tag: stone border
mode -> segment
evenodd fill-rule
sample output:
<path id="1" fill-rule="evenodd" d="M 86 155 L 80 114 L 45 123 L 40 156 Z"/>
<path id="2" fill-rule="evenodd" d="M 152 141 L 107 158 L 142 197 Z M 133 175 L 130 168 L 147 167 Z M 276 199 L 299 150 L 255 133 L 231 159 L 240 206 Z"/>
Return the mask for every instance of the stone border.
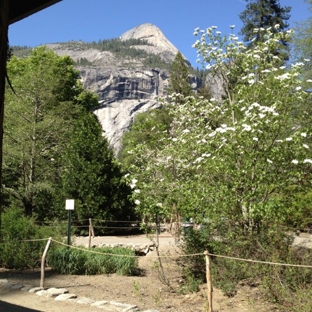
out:
<path id="1" fill-rule="evenodd" d="M 135 305 L 126 304 L 114 301 L 105 301 L 107 300 L 96 301 L 90 298 L 84 297 L 79 298 L 74 294 L 70 294 L 66 288 L 50 288 L 34 287 L 31 285 L 23 285 L 11 283 L 6 279 L 0 279 L 0 285 L 4 286 L 5 288 L 9 288 L 13 290 L 19 290 L 31 293 L 48 298 L 52 298 L 56 301 L 65 301 L 74 303 L 79 304 L 88 305 L 99 308 L 103 310 L 121 312 L 160 312 L 157 310 L 146 310 L 142 311 Z"/>

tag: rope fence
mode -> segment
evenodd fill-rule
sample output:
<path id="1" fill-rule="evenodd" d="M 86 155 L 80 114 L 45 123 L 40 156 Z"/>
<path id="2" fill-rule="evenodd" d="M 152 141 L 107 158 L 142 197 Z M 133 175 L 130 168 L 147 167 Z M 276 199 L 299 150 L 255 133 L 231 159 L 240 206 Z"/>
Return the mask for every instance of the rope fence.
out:
<path id="1" fill-rule="evenodd" d="M 201 253 L 188 254 L 172 255 L 158 255 L 160 254 L 154 256 L 150 255 L 149 258 L 178 258 L 187 257 L 204 256 L 206 263 L 206 276 L 207 284 L 208 312 L 212 312 L 212 293 L 211 270 L 211 257 L 222 258 L 231 260 L 240 261 L 251 263 L 255 263 L 269 265 L 289 267 L 304 268 L 312 269 L 312 265 L 302 265 L 298 264 L 282 263 L 249 259 L 209 253 L 209 251 L 205 251 Z M 51 237 L 50 238 L 19 240 L 13 242 L 32 242 L 47 241 L 42 257 L 41 262 L 41 272 L 40 287 L 43 287 L 44 282 L 45 268 L 46 257 L 51 243 L 54 243 L 65 247 L 90 253 L 103 255 L 107 256 L 122 257 L 135 258 L 139 258 L 143 256 L 131 255 L 124 255 L 109 253 L 105 253 L 91 249 L 88 249 L 77 246 L 67 244 L 56 240 Z M 3 241 L 2 244 L 6 244 Z"/>
<path id="2" fill-rule="evenodd" d="M 42 239 L 35 239 L 19 240 L 14 240 L 14 242 L 32 242 L 47 241 L 48 239 L 49 238 L 44 238 Z M 0 244 L 6 244 L 6 242 L 10 242 L 11 241 L 12 243 L 12 239 L 2 239 L 2 242 L 1 240 Z"/>
<path id="3" fill-rule="evenodd" d="M 123 220 L 117 221 L 119 220 L 112 220 L 98 219 L 94 219 L 92 218 L 93 221 L 105 222 L 114 223 L 140 223 L 143 221 L 139 220 L 131 220 L 127 221 Z M 36 221 L 36 223 L 38 223 L 49 224 L 49 223 L 53 225 L 54 223 L 54 221 Z M 80 219 L 74 220 L 73 218 L 72 222 L 82 222 L 89 221 L 89 217 L 88 219 Z M 67 223 L 67 220 L 59 220 L 61 221 L 57 221 L 57 223 Z"/>
<path id="4" fill-rule="evenodd" d="M 202 253 L 199 253 L 179 255 L 170 256 L 170 255 L 149 256 L 149 258 L 172 258 L 202 256 L 206 254 L 212 257 L 226 258 L 227 259 L 240 261 L 272 265 L 285 266 L 294 267 L 311 268 L 312 270 L 312 265 L 301 265 L 293 264 L 281 263 L 273 262 L 248 259 L 228 256 L 213 254 L 206 251 Z M 95 251 L 82 248 L 76 246 L 68 245 L 64 243 L 52 239 L 52 241 L 60 245 L 62 245 L 70 248 L 87 252 L 99 254 L 116 256 L 125 257 L 133 257 L 140 258 L 141 256 L 118 255 L 114 254 L 105 253 L 97 252 Z"/>
<path id="5" fill-rule="evenodd" d="M 175 255 L 169 256 L 171 255 L 148 256 L 151 258 L 172 258 L 202 256 L 206 253 L 211 257 L 222 258 L 239 261 L 262 264 L 282 266 L 296 267 L 307 268 L 311 268 L 312 270 L 312 265 L 304 265 L 284 263 L 273 262 L 265 261 L 250 259 L 235 257 L 216 254 L 210 253 L 206 251 L 202 253 L 186 254 Z M 82 251 L 97 254 L 117 256 L 124 257 L 128 257 L 141 258 L 142 256 L 133 255 L 135 256 L 124 255 L 119 255 L 107 253 L 98 252 L 94 250 L 83 248 L 76 246 L 67 244 L 56 240 L 52 238 L 43 238 L 41 239 L 16 240 L 13 242 L 33 242 L 46 241 L 50 240 L 56 244 L 61 245 L 65 247 Z M 13 241 L 11 240 L 3 240 L 0 244 L 6 244 L 6 241 Z"/>
<path id="6" fill-rule="evenodd" d="M 88 225 L 80 225 L 78 224 L 90 222 L 90 219 L 93 224 L 94 222 L 93 229 L 105 229 L 109 230 L 110 229 L 114 230 L 119 229 L 119 230 L 136 229 L 143 229 L 141 228 L 142 220 L 117 221 L 115 220 L 93 219 L 90 218 L 88 219 L 82 219 L 72 220 L 71 223 L 71 227 L 79 229 L 87 228 L 90 226 Z M 39 224 L 47 226 L 51 226 L 55 227 L 56 226 L 55 222 L 51 221 L 50 222 L 44 221 L 36 221 L 36 224 Z M 62 226 L 66 226 L 68 221 L 64 220 L 63 221 L 59 221 L 58 220 L 57 225 Z M 110 226 L 110 224 L 131 224 L 128 226 Z M 158 227 L 155 225 L 149 224 L 148 228 L 152 229 L 156 229 Z M 168 226 L 167 224 L 163 224 L 162 223 L 161 228 L 167 228 Z M 103 223 L 105 223 L 108 225 L 103 225 Z M 99 225 L 97 224 L 95 223 L 99 223 Z"/>
<path id="7" fill-rule="evenodd" d="M 301 265 L 293 264 L 281 263 L 265 261 L 256 260 L 240 258 L 236 257 L 227 256 L 214 254 L 208 253 L 209 256 L 223 258 L 233 260 L 242 261 L 251 263 L 255 263 L 272 265 L 283 266 L 294 267 L 311 268 L 312 270 L 312 265 Z"/>

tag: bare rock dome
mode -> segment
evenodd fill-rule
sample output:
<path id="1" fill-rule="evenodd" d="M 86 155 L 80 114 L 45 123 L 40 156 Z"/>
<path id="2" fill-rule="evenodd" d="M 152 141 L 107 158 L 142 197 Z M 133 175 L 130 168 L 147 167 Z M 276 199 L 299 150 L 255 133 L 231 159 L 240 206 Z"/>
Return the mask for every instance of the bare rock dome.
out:
<path id="1" fill-rule="evenodd" d="M 145 40 L 153 46 L 142 45 L 138 47 L 141 49 L 143 49 L 150 53 L 159 54 L 166 52 L 172 55 L 172 61 L 178 52 L 178 49 L 169 41 L 158 27 L 150 23 L 145 23 L 131 29 L 126 32 L 120 36 L 120 40 L 138 39 Z"/>

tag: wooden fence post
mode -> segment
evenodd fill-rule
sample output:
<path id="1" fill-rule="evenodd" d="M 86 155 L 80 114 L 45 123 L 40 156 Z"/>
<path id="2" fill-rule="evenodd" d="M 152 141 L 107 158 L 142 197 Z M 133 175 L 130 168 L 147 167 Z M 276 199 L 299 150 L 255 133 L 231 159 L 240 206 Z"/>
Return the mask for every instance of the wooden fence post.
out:
<path id="1" fill-rule="evenodd" d="M 92 224 L 92 220 L 93 219 L 89 218 L 89 243 L 88 245 L 90 249 L 91 247 L 91 235 L 94 239 L 95 234 L 94 236 L 94 230 Z"/>
<path id="2" fill-rule="evenodd" d="M 208 312 L 213 312 L 212 301 L 212 293 L 213 291 L 211 278 L 210 263 L 210 257 L 208 251 L 205 251 L 204 253 L 206 261 L 206 270 L 207 288 L 208 306 Z"/>
<path id="3" fill-rule="evenodd" d="M 40 287 L 44 288 L 43 287 L 44 283 L 45 271 L 45 263 L 46 257 L 49 247 L 51 243 L 52 238 L 51 237 L 49 238 L 43 253 L 41 263 L 41 272 Z"/>

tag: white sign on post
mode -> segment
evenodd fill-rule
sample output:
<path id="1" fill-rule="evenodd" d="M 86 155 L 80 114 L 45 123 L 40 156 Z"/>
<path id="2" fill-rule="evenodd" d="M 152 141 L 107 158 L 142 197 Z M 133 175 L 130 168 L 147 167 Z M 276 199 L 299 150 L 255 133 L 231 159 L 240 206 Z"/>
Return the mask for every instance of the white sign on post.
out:
<path id="1" fill-rule="evenodd" d="M 74 210 L 74 199 L 66 199 L 66 208 L 64 209 L 69 210 Z"/>

